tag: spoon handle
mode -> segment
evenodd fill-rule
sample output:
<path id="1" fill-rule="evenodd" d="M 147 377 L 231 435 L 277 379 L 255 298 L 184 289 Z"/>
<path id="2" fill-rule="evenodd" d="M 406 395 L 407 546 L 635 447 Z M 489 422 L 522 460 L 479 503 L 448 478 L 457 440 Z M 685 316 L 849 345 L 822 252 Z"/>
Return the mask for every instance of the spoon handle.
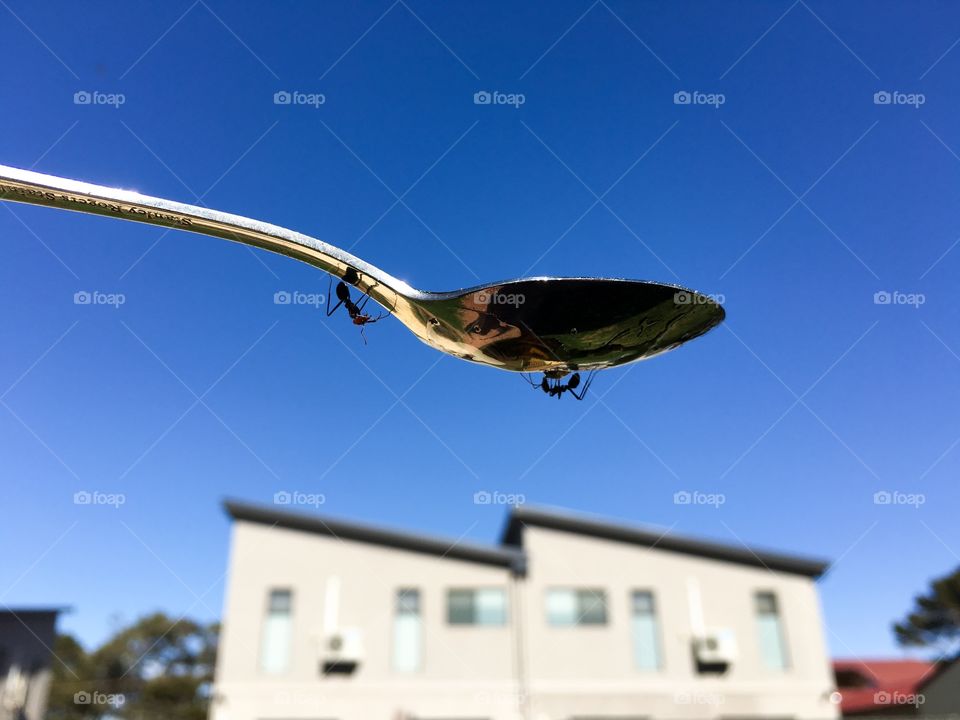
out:
<path id="1" fill-rule="evenodd" d="M 421 294 L 402 281 L 342 250 L 312 237 L 275 225 L 232 214 L 144 195 L 128 190 L 116 189 L 0 165 L 0 200 L 76 211 L 193 232 L 268 250 L 302 261 L 341 278 L 352 268 L 357 274 L 355 285 L 389 310 L 397 306 L 398 294 L 415 297 Z"/>

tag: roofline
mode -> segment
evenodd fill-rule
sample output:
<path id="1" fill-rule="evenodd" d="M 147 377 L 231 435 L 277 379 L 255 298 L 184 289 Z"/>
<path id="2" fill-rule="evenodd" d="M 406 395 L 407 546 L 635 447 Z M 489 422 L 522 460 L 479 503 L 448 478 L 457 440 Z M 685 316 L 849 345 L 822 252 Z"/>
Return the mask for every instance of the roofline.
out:
<path id="1" fill-rule="evenodd" d="M 225 510 L 232 519 L 263 524 L 388 547 L 431 555 L 444 559 L 460 560 L 503 567 L 517 574 L 526 573 L 526 555 L 520 548 L 482 545 L 475 543 L 467 543 L 454 539 L 396 530 L 350 521 L 325 517 L 308 513 L 277 509 L 226 498 L 223 503 Z"/>
<path id="2" fill-rule="evenodd" d="M 41 614 L 62 614 L 72 612 L 73 607 L 68 605 L 58 606 L 9 606 L 0 604 L 0 615 L 5 614 L 16 615 Z"/>
<path id="3" fill-rule="evenodd" d="M 523 547 L 522 530 L 527 525 L 568 532 L 685 554 L 741 564 L 810 577 L 815 579 L 821 577 L 829 569 L 830 561 L 725 544 L 712 541 L 616 523 L 581 515 L 534 507 L 516 506 L 510 513 L 501 538 L 502 545 Z"/>
<path id="4" fill-rule="evenodd" d="M 960 659 L 960 653 L 959 653 L 950 658 L 945 658 L 934 662 L 934 667 L 933 672 L 931 672 L 920 680 L 916 687 L 917 691 L 924 691 L 936 680 L 943 674 L 954 666 Z"/>

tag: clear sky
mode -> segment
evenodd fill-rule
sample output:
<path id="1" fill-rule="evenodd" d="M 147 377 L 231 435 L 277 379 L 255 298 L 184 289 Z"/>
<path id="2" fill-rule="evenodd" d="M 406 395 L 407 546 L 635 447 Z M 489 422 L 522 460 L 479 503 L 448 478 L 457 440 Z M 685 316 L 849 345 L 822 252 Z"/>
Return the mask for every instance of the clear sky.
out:
<path id="1" fill-rule="evenodd" d="M 329 319 L 316 307 L 274 305 L 275 292 L 325 293 L 327 276 L 295 261 L 210 238 L 23 205 L 0 208 L 0 453 L 3 480 L 0 603 L 72 605 L 61 626 L 92 645 L 123 621 L 155 609 L 213 619 L 221 608 L 230 526 L 219 504 L 225 495 L 267 503 L 281 490 L 323 495 L 325 513 L 476 541 L 496 540 L 507 508 L 473 503 L 474 493 L 485 490 L 722 540 L 835 559 L 821 586 L 828 640 L 835 655 L 882 656 L 898 653 L 889 628 L 927 583 L 959 563 L 960 315 L 954 292 L 960 267 L 958 240 L 960 9 L 953 3 L 697 2 L 310 2 L 37 3 L 3 0 L 0 4 L 0 163 L 139 191 L 271 221 L 339 245 L 423 290 L 447 290 L 524 275 L 598 275 L 674 282 L 725 298 L 725 326 L 670 354 L 599 375 L 585 402 L 549 400 L 512 375 L 442 357 L 390 319 L 367 329 L 368 347 L 341 313 Z M 122 293 L 122 306 L 74 304 L 75 292 Z M 81 491 L 124 495 L 122 506 L 74 504 Z M 677 505 L 675 492 L 722 495 L 723 505 Z M 482 91 L 519 95 L 511 104 L 475 104 Z M 298 91 L 301 104 L 274 104 L 274 94 Z M 883 491 L 900 493 L 890 505 L 873 501 Z"/>

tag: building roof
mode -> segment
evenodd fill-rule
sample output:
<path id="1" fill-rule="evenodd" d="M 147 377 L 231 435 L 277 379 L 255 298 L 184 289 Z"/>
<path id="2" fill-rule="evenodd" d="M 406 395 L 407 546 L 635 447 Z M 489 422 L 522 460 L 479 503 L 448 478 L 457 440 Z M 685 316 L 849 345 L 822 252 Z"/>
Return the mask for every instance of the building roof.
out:
<path id="1" fill-rule="evenodd" d="M 505 567 L 519 573 L 525 572 L 525 554 L 518 548 L 470 543 L 448 538 L 396 530 L 345 520 L 251 504 L 229 499 L 223 503 L 229 515 L 236 520 L 241 520 L 308 532 L 443 557 Z"/>
<path id="2" fill-rule="evenodd" d="M 942 659 L 935 663 L 933 663 L 934 667 L 931 671 L 922 678 L 917 688 L 924 692 L 936 680 L 941 676 L 955 667 L 960 667 L 960 653 L 951 658 Z"/>
<path id="3" fill-rule="evenodd" d="M 535 526 L 639 545 L 641 546 L 765 568 L 773 571 L 798 574 L 815 578 L 819 577 L 829 568 L 829 562 L 821 559 L 808 558 L 679 535 L 657 529 L 632 526 L 611 522 L 585 515 L 551 509 L 523 506 L 512 509 L 502 536 L 502 544 L 523 547 L 522 534 L 525 526 Z"/>
<path id="4" fill-rule="evenodd" d="M 7 615 L 15 616 L 38 615 L 57 615 L 72 611 L 72 606 L 32 606 L 16 607 L 0 605 L 0 616 Z"/>
<path id="5" fill-rule="evenodd" d="M 889 698 L 897 695 L 901 697 L 915 694 L 922 683 L 934 674 L 935 663 L 915 660 L 853 660 L 834 660 L 833 666 L 841 699 L 840 705 L 843 715 L 872 714 L 880 710 L 889 710 Z M 844 686 L 843 679 L 854 675 L 861 680 L 862 684 Z"/>
<path id="6" fill-rule="evenodd" d="M 829 567 L 826 561 L 725 544 L 667 533 L 658 530 L 625 525 L 546 508 L 514 507 L 510 512 L 499 546 L 462 542 L 454 539 L 392 529 L 269 506 L 257 505 L 235 500 L 226 500 L 224 506 L 230 516 L 235 519 L 386 546 L 448 558 L 482 563 L 508 568 L 520 575 L 526 571 L 526 555 L 523 548 L 523 527 L 537 526 L 681 553 L 764 568 L 774 571 L 818 577 Z"/>

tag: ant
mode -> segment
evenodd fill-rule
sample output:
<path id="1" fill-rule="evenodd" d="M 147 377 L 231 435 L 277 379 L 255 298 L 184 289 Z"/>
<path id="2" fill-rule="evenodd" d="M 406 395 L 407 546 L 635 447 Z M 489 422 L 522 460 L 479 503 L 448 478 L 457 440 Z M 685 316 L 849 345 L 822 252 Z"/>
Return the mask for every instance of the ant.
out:
<path id="1" fill-rule="evenodd" d="M 359 325 L 364 344 L 368 344 L 364 332 L 364 326 L 380 321 L 391 314 L 387 312 L 381 312 L 375 319 L 369 314 L 365 314 L 363 310 L 370 298 L 369 291 L 363 296 L 359 303 L 354 303 L 351 298 L 349 287 L 343 280 L 339 281 L 335 290 L 338 301 L 331 309 L 329 305 L 330 301 L 330 289 L 332 285 L 332 276 L 328 281 L 327 308 L 327 317 L 331 316 L 340 306 L 344 306 L 354 325 Z"/>
<path id="2" fill-rule="evenodd" d="M 593 380 L 596 371 L 589 373 L 583 386 L 578 395 L 577 389 L 580 385 L 580 376 L 579 372 L 574 372 L 566 383 L 560 381 L 566 375 L 566 371 L 558 370 L 552 370 L 544 373 L 542 380 L 539 384 L 524 375 L 524 379 L 535 389 L 540 388 L 547 396 L 561 398 L 564 392 L 568 392 L 578 400 L 583 400 Z"/>

